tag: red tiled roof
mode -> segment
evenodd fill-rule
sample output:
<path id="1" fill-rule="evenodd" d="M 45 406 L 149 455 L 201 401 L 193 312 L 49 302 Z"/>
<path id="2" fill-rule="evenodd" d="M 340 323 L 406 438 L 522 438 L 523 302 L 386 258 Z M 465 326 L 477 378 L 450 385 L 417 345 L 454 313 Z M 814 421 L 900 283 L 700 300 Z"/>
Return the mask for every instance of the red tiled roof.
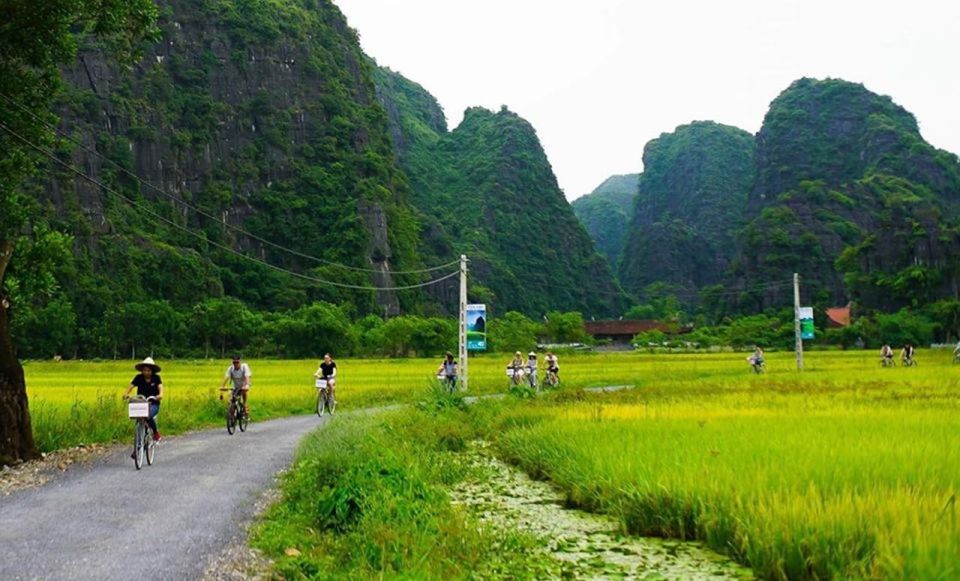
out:
<path id="1" fill-rule="evenodd" d="M 832 326 L 839 327 L 846 327 L 850 325 L 852 320 L 850 304 L 845 307 L 826 308 L 826 314 L 828 319 L 828 323 Z"/>

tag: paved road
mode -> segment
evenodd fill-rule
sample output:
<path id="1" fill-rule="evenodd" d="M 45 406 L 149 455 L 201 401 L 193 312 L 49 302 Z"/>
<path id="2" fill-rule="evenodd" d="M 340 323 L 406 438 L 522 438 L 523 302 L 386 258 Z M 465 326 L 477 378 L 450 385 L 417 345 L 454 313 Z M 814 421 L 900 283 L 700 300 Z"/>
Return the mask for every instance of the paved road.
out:
<path id="1" fill-rule="evenodd" d="M 242 524 L 252 518 L 257 495 L 270 486 L 276 473 L 289 466 L 298 442 L 308 432 L 329 420 L 312 415 L 252 423 L 247 432 L 229 436 L 223 428 L 166 439 L 158 448 L 156 463 L 136 472 L 127 447 L 120 449 L 89 465 L 75 467 L 43 486 L 0 497 L 0 581 L 36 579 L 139 579 L 195 579 L 202 574 L 208 562 L 225 545 L 243 539 Z M 586 389 L 595 392 L 623 390 L 634 386 L 612 386 Z M 404 406 L 398 405 L 366 410 L 373 413 Z M 500 394 L 468 398 L 471 404 L 481 398 L 504 396 Z"/>
<path id="2" fill-rule="evenodd" d="M 307 433 L 325 421 L 311 415 L 252 423 L 247 432 L 229 436 L 224 428 L 168 438 L 158 447 L 156 464 L 135 471 L 128 449 L 118 450 L 88 466 L 76 466 L 43 487 L 21 491 L 0 499 L 0 580 L 23 579 L 193 579 L 201 575 L 209 558 L 232 541 L 243 538 L 239 525 L 253 516 L 255 498 L 271 484 L 276 473 L 289 466 L 298 442 Z"/>

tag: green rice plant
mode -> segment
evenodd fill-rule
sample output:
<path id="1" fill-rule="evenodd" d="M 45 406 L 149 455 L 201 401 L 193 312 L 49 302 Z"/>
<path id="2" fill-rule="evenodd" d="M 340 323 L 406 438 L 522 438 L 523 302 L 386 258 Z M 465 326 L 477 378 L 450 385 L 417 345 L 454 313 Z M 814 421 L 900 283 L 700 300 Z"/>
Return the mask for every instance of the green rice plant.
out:
<path id="1" fill-rule="evenodd" d="M 960 536 L 954 508 L 960 479 L 960 387 L 945 353 L 924 352 L 925 365 L 917 369 L 880 369 L 871 353 L 818 353 L 808 358 L 809 370 L 802 375 L 777 368 L 789 362 L 786 354 L 770 357 L 770 375 L 751 378 L 731 356 L 655 357 L 641 364 L 657 372 L 639 377 L 637 390 L 599 395 L 574 392 L 527 402 L 477 410 L 477 426 L 496 442 L 499 452 L 534 476 L 549 479 L 566 492 L 569 504 L 617 516 L 626 533 L 700 540 L 750 566 L 764 578 L 956 578 L 960 573 Z"/>

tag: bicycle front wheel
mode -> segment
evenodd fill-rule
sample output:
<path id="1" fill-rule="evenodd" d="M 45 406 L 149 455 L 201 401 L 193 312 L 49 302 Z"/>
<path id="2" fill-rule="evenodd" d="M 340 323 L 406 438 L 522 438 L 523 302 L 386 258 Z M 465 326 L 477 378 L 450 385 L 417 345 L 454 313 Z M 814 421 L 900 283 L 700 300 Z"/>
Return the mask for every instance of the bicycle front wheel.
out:
<path id="1" fill-rule="evenodd" d="M 146 461 L 148 465 L 152 465 L 155 459 L 156 441 L 152 439 L 152 434 L 151 434 L 145 430 Z"/>
<path id="2" fill-rule="evenodd" d="M 317 396 L 316 411 L 318 417 L 322 417 L 324 415 L 326 406 L 326 390 L 318 390 Z"/>
<path id="3" fill-rule="evenodd" d="M 233 435 L 235 430 L 236 420 L 236 406 L 235 402 L 231 401 L 227 409 L 226 416 L 226 425 L 228 434 Z"/>
<path id="4" fill-rule="evenodd" d="M 248 426 L 249 418 L 246 412 L 246 409 L 242 407 L 242 403 L 238 413 L 238 424 L 241 432 L 245 432 Z"/>
<path id="5" fill-rule="evenodd" d="M 134 450 L 134 461 L 136 469 L 140 470 L 143 464 L 144 456 L 144 449 L 146 434 L 145 422 L 139 419 L 136 424 Z"/>

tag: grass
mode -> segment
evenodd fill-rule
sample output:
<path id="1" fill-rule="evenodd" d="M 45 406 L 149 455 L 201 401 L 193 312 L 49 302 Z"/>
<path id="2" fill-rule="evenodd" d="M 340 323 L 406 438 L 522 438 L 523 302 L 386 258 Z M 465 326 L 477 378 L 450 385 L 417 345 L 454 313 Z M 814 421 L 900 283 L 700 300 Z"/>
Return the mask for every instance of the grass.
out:
<path id="1" fill-rule="evenodd" d="M 467 513 L 451 505 L 446 490 L 470 472 L 460 453 L 474 435 L 455 402 L 435 402 L 428 412 L 415 410 L 337 417 L 335 427 L 317 431 L 303 442 L 293 469 L 285 475 L 282 485 L 283 501 L 274 505 L 253 532 L 253 544 L 277 562 L 274 573 L 281 578 L 348 579 L 383 577 L 425 579 L 531 577 L 539 568 L 531 550 L 534 540 L 519 534 L 496 535 L 480 526 Z"/>
<path id="2" fill-rule="evenodd" d="M 783 371 L 789 362 L 783 354 L 770 359 L 772 373 L 757 378 L 744 375 L 745 362 L 723 357 L 659 357 L 646 360 L 648 375 L 637 390 L 601 396 L 568 392 L 535 404 L 488 407 L 483 425 L 502 455 L 535 476 L 551 480 L 565 492 L 572 504 L 618 517 L 626 531 L 637 534 L 700 540 L 748 565 L 763 578 L 957 578 L 960 574 L 960 529 L 957 522 L 956 496 L 960 485 L 960 375 L 949 363 L 949 354 L 925 352 L 917 369 L 880 369 L 871 353 L 817 353 L 810 357 L 810 371 L 802 375 Z"/>

